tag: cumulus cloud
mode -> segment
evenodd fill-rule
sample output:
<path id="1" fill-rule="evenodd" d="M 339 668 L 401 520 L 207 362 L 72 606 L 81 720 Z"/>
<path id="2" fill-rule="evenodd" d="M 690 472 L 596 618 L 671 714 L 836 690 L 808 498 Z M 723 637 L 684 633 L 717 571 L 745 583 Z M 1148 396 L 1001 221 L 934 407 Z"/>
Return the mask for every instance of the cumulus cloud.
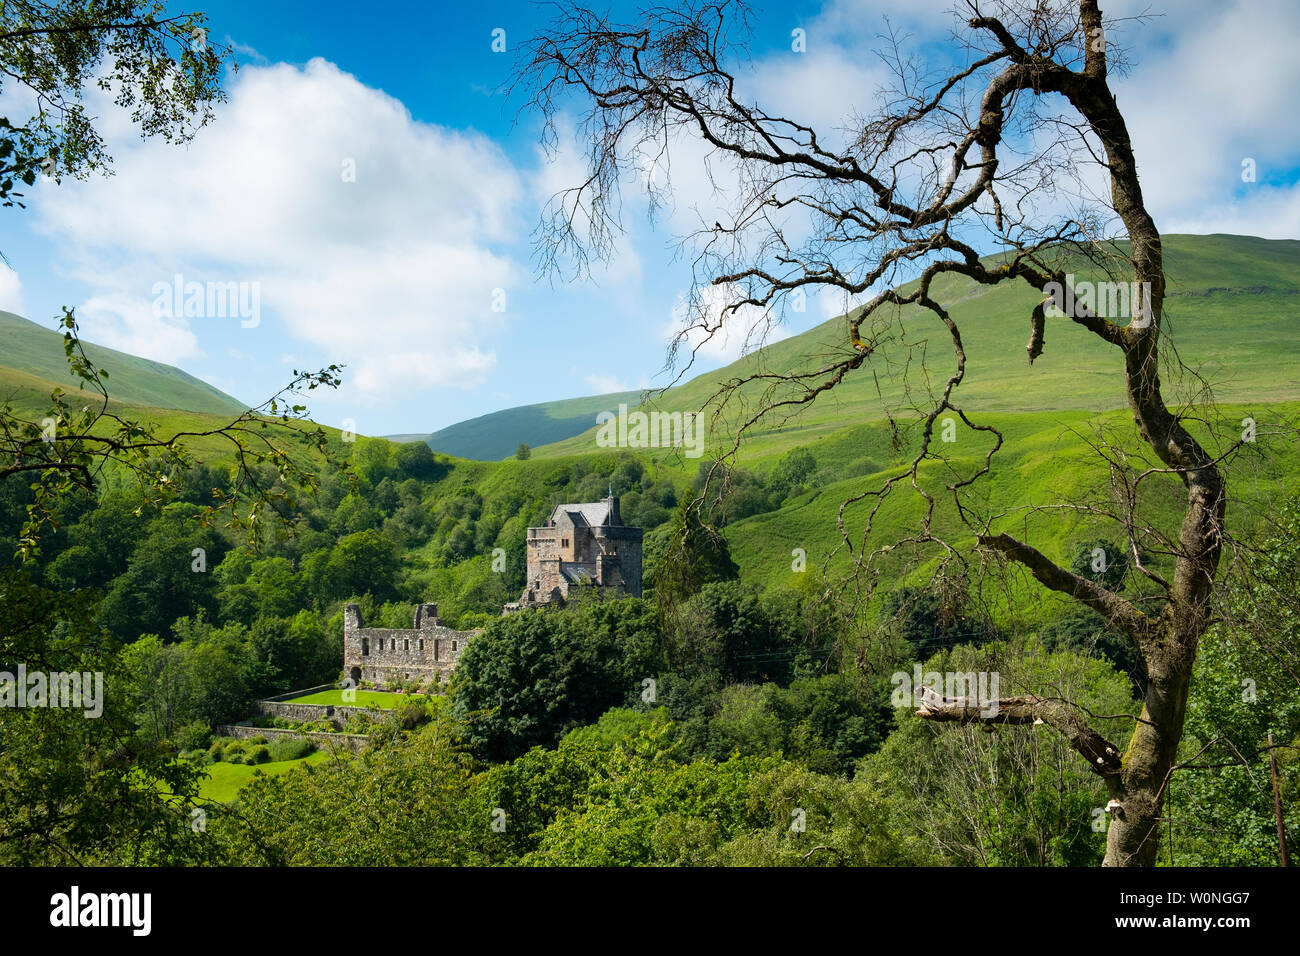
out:
<path id="1" fill-rule="evenodd" d="M 172 364 L 197 356 L 200 352 L 196 336 L 184 318 L 162 317 L 155 315 L 151 301 L 142 301 L 133 295 L 110 292 L 91 296 L 76 309 L 82 335 L 88 340 L 121 351 Z"/>
<path id="2" fill-rule="evenodd" d="M 1126 115 L 1142 177 L 1144 195 L 1165 231 L 1241 232 L 1272 237 L 1296 237 L 1296 199 L 1291 190 L 1280 197 L 1264 188 L 1271 174 L 1293 168 L 1300 159 L 1300 115 L 1294 108 L 1294 90 L 1300 86 L 1300 62 L 1294 55 L 1294 37 L 1300 30 L 1300 8 L 1288 0 L 1254 0 L 1248 3 L 1197 3 L 1141 24 L 1123 25 L 1114 32 L 1117 40 L 1132 48 L 1137 62 L 1131 77 L 1115 82 L 1118 103 Z M 1242 182 L 1242 160 L 1256 160 L 1257 183 Z"/>
<path id="3" fill-rule="evenodd" d="M 679 338 L 682 361 L 688 360 L 690 355 L 710 363 L 726 364 L 791 334 L 789 328 L 780 324 L 770 311 L 749 305 L 730 311 L 723 311 L 744 297 L 741 289 L 733 284 L 704 286 L 693 299 L 685 295 L 679 297 L 672 311 L 672 318 L 663 330 L 667 341 Z"/>
<path id="4" fill-rule="evenodd" d="M 399 101 L 366 85 L 321 58 L 303 65 L 248 66 L 231 79 L 218 119 L 181 154 L 165 143 L 114 137 L 115 176 L 50 189 L 39 206 L 40 228 L 65 246 L 74 274 L 102 293 L 81 309 L 134 351 L 167 360 L 195 354 L 199 322 L 233 322 L 221 317 L 191 317 L 188 325 L 151 310 L 153 284 L 181 273 L 186 281 L 256 283 L 263 313 L 332 361 L 346 362 L 348 399 L 374 402 L 414 388 L 479 383 L 492 365 L 517 267 L 501 249 L 518 237 L 519 176 L 499 148 L 485 137 L 416 121 Z M 256 350 L 256 337 L 242 347 Z"/>
<path id="5" fill-rule="evenodd" d="M 17 272 L 4 263 L 0 263 L 0 310 L 26 316 L 22 285 L 20 278 Z"/>

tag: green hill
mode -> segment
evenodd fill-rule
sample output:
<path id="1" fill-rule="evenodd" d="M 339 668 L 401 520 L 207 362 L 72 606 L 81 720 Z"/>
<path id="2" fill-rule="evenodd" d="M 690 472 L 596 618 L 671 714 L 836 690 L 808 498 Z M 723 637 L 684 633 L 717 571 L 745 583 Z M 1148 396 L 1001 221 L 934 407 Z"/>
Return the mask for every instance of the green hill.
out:
<path id="1" fill-rule="evenodd" d="M 247 405 L 175 367 L 86 342 L 85 350 L 92 362 L 109 373 L 111 397 L 124 404 L 191 411 L 218 415 L 243 412 Z M 60 386 L 70 391 L 80 383 L 70 373 L 64 353 L 62 335 L 11 313 L 0 311 L 0 335 L 5 347 L 0 359 L 0 395 L 19 403 L 30 397 L 31 390 L 38 392 L 36 400 L 47 399 L 51 389 Z"/>
<path id="2" fill-rule="evenodd" d="M 1165 329 L 1166 357 L 1172 345 L 1180 360 L 1212 384 L 1218 401 L 1273 402 L 1300 397 L 1300 241 L 1221 235 L 1166 235 L 1165 256 L 1169 279 Z M 1125 406 L 1118 352 L 1066 318 L 1048 319 L 1044 353 L 1031 367 L 1026 358 L 1030 311 L 1041 296 L 1022 282 L 984 286 L 954 274 L 936 280 L 931 290 L 960 328 L 967 359 L 967 374 L 954 399 L 969 412 L 1101 411 Z M 854 424 L 883 418 L 882 402 L 895 410 L 938 393 L 956 365 L 948 332 L 929 312 L 909 307 L 899 317 L 906 332 L 877 346 L 872 358 L 831 391 L 786 420 L 765 421 L 749 431 L 744 461 L 751 465 Z M 782 375 L 850 354 L 846 319 L 842 316 L 744 357 L 719 371 L 702 374 L 654 398 L 646 407 L 683 412 L 701 409 L 722 382 L 762 372 Z M 544 457 L 571 454 L 595 448 L 594 419 L 585 432 L 533 452 Z M 710 423 L 709 446 L 715 452 L 729 446 L 735 415 Z M 1197 386 L 1193 378 L 1166 375 L 1166 398 L 1172 402 Z M 754 409 L 762 386 L 750 384 L 736 393 L 737 408 Z M 1077 268 L 1078 278 L 1101 278 L 1091 269 Z M 792 394 L 787 386 L 773 393 L 778 398 Z"/>
<path id="3" fill-rule="evenodd" d="M 435 451 L 453 456 L 488 461 L 499 460 L 513 455 L 521 442 L 534 446 L 558 442 L 587 430 L 601 410 L 616 409 L 620 403 L 635 405 L 641 401 L 642 394 L 639 390 L 555 401 L 505 409 L 454 424 L 427 436 L 409 435 L 387 436 L 398 442 L 425 440 Z"/>
<path id="4" fill-rule="evenodd" d="M 1118 435 L 1130 435 L 1118 353 L 1066 318 L 1048 319 L 1045 352 L 1031 367 L 1025 358 L 1029 312 L 1040 297 L 1022 284 L 988 287 L 950 276 L 933 287 L 959 326 L 968 358 L 967 375 L 953 398 L 977 423 L 997 426 L 1006 440 L 983 487 L 990 508 L 1011 510 L 1079 498 L 1109 482 L 1106 467 L 1084 440 L 1104 424 Z M 807 490 L 776 509 L 731 522 L 725 532 L 744 577 L 765 583 L 792 582 L 791 550 L 804 548 L 810 570 L 842 544 L 837 522 L 841 504 L 903 468 L 911 457 L 917 413 L 941 387 L 955 366 L 948 331 L 929 313 L 906 309 L 900 317 L 905 334 L 881 344 L 867 364 L 792 417 L 762 422 L 749 431 L 736 463 L 761 475 L 794 448 L 807 449 L 818 463 Z M 1249 414 L 1269 430 L 1291 427 L 1300 416 L 1300 241 L 1234 236 L 1166 236 L 1166 262 L 1170 279 L 1166 311 L 1166 365 L 1176 356 L 1187 369 L 1166 368 L 1165 396 L 1172 406 L 1200 397 L 1201 379 L 1212 387 L 1218 407 L 1209 417 L 1225 448 Z M 702 407 L 722 382 L 762 371 L 779 375 L 809 368 L 816 361 L 847 354 L 847 323 L 842 316 L 671 389 L 642 408 L 690 412 Z M 1266 520 L 1270 500 L 1295 492 L 1300 459 L 1292 445 L 1272 443 L 1235 461 L 1229 472 L 1238 532 Z M 1070 544 L 1101 530 L 1094 522 L 1033 515 L 1017 527 L 1053 558 L 1066 561 Z M 920 499 L 905 491 L 892 499 L 875 518 L 871 548 L 906 537 L 919 527 Z M 665 449 L 632 450 L 686 479 L 705 460 L 730 448 L 735 412 L 710 422 L 707 456 L 695 461 Z M 941 500 L 935 526 L 960 547 L 974 542 L 958 525 L 943 487 L 952 472 L 936 461 L 922 468 L 922 480 Z M 942 449 L 957 469 L 975 469 L 988 447 L 988 438 L 961 427 L 958 444 Z M 598 453 L 595 426 L 571 438 L 534 450 L 534 461 Z M 1171 530 L 1181 510 L 1181 489 L 1171 486 L 1147 502 L 1156 524 Z M 875 499 L 869 498 L 845 511 L 846 530 L 860 535 Z M 737 408 L 750 415 L 761 394 L 753 384 L 736 392 Z M 898 575 L 927 558 L 899 551 L 886 563 Z M 842 546 L 831 566 L 846 571 L 850 555 Z M 887 407 L 902 429 L 892 431 L 884 414 Z M 1078 278 L 1100 278 L 1081 267 Z"/>

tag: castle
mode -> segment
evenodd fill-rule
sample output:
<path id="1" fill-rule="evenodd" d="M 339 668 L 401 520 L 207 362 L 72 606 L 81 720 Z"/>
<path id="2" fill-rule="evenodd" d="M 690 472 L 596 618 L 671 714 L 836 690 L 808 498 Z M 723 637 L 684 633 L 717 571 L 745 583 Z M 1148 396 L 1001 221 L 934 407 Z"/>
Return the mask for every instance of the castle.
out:
<path id="1" fill-rule="evenodd" d="M 642 586 L 642 529 L 623 525 L 619 509 L 619 499 L 612 494 L 601 502 L 557 505 L 544 526 L 527 530 L 526 559 L 527 583 L 519 601 L 505 605 L 502 613 L 564 602 L 574 587 L 599 587 L 619 595 L 641 596 Z M 383 687 L 406 681 L 433 682 L 448 677 L 468 641 L 482 631 L 461 631 L 442 626 L 435 603 L 416 604 L 413 629 L 366 628 L 358 604 L 344 605 L 344 670 L 355 686 L 364 682 Z"/>
<path id="2" fill-rule="evenodd" d="M 381 686 L 387 686 L 404 681 L 432 682 L 449 674 L 468 641 L 481 631 L 459 631 L 443 626 L 437 615 L 437 604 L 418 604 L 415 608 L 413 629 L 368 628 L 364 626 L 358 604 L 346 604 L 344 610 L 344 670 L 355 686 L 363 681 Z"/>
<path id="3" fill-rule="evenodd" d="M 612 495 L 600 502 L 557 505 L 543 527 L 528 528 L 526 547 L 526 586 L 519 600 L 506 606 L 506 611 L 563 602 L 575 587 L 594 586 L 639 598 L 642 590 L 642 529 L 624 525 L 619 510 L 619 499 Z"/>

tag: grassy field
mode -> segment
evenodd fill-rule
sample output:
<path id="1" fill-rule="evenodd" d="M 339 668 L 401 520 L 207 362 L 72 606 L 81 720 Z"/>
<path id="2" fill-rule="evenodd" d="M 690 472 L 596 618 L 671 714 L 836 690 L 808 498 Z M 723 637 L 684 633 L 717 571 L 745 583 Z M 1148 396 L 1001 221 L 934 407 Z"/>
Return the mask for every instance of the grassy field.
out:
<path id="1" fill-rule="evenodd" d="M 355 690 L 356 700 L 351 702 L 344 701 L 343 696 L 344 691 L 340 689 L 331 689 L 288 700 L 286 703 L 301 704 L 367 707 L 377 709 L 394 709 L 413 700 L 422 701 L 428 699 L 422 695 L 402 694 L 365 690 Z"/>
<path id="2" fill-rule="evenodd" d="M 293 760 L 270 762 L 258 765 L 249 765 L 220 762 L 207 765 L 208 776 L 200 783 L 200 796 L 206 799 L 224 803 L 235 799 L 239 790 L 256 775 L 261 774 L 273 776 L 283 774 L 302 764 L 319 762 L 332 759 L 332 754 L 327 751 L 318 751 L 304 758 Z"/>
<path id="3" fill-rule="evenodd" d="M 100 368 L 108 372 L 113 396 L 127 404 L 221 414 L 238 413 L 248 406 L 205 382 L 175 367 L 89 343 L 83 343 L 88 357 Z M 33 380 L 41 382 L 41 390 L 46 397 L 55 384 L 71 390 L 76 383 L 65 360 L 62 334 L 8 312 L 0 311 L 0 337 L 4 342 L 4 352 L 0 359 L 0 388 L 24 381 L 23 376 L 11 376 L 12 372 L 23 373 L 27 385 Z"/>
<path id="4" fill-rule="evenodd" d="M 977 421 L 1000 428 L 1006 441 L 973 502 L 979 512 L 1006 515 L 992 526 L 1028 541 L 1055 561 L 1068 563 L 1073 547 L 1099 536 L 1117 541 L 1124 533 L 1113 523 L 1049 507 L 1066 502 L 1109 503 L 1109 468 L 1084 441 L 1105 428 L 1113 437 L 1133 432 L 1130 418 L 1121 413 L 1036 413 L 982 415 Z M 907 468 L 902 455 L 890 455 L 887 429 L 881 424 L 812 442 L 807 446 L 821 466 L 846 461 L 851 472 L 864 455 L 876 461 L 863 464 L 858 475 L 818 486 L 776 511 L 740 520 L 726 528 L 726 538 L 745 579 L 766 584 L 797 584 L 798 574 L 791 569 L 793 548 L 804 548 L 809 569 L 820 569 L 838 546 L 841 551 L 828 563 L 831 572 L 849 571 L 851 556 L 842 545 L 837 520 L 842 503 Z M 1239 535 L 1263 526 L 1273 503 L 1300 494 L 1300 454 L 1293 441 L 1262 441 L 1236 457 L 1228 466 L 1230 530 Z M 989 438 L 959 428 L 955 444 L 944 448 L 953 470 L 935 461 L 921 468 L 920 483 L 938 502 L 932 527 L 955 547 L 968 552 L 975 539 L 960 523 L 946 486 L 955 471 L 966 473 L 981 464 Z M 872 550 L 915 533 L 920 527 L 924 501 L 906 485 L 888 498 L 877 515 L 867 549 Z M 1186 504 L 1181 483 L 1172 476 L 1161 476 L 1145 484 L 1141 505 L 1145 520 L 1165 533 L 1174 535 Z M 1264 428 L 1300 422 L 1300 402 L 1252 406 L 1220 405 L 1216 428 L 1224 447 L 1238 436 L 1240 419 L 1250 414 Z M 922 554 L 900 549 L 879 565 L 886 578 L 903 576 L 910 561 L 922 572 L 937 555 L 937 548 Z M 874 498 L 846 507 L 845 528 L 858 548 Z M 1157 570 L 1170 571 L 1166 561 L 1154 556 L 1150 563 Z"/>

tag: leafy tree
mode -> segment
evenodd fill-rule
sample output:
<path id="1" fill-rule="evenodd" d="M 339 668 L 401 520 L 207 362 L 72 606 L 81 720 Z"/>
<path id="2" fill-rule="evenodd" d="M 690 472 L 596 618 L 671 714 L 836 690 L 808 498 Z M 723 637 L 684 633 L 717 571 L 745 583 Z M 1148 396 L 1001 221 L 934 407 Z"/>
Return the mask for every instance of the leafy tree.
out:
<path id="1" fill-rule="evenodd" d="M 114 645 L 93 625 L 93 609 L 85 594 L 53 592 L 31 584 L 26 572 L 4 567 L 0 569 L 0 660 L 24 664 L 29 670 L 102 673 L 102 712 L 92 718 L 85 715 L 92 701 L 83 696 L 83 709 L 60 707 L 4 708 L 0 715 L 0 860 L 6 865 L 145 865 L 194 863 L 210 858 L 201 839 L 191 831 L 189 811 L 196 801 L 199 770 L 174 759 L 174 751 L 136 732 L 136 704 L 127 681 L 119 679 Z"/>
<path id="2" fill-rule="evenodd" d="M 147 534 L 132 556 L 125 572 L 114 581 L 101 606 L 100 618 L 108 629 L 124 640 L 131 640 L 143 633 L 168 633 L 176 619 L 203 611 L 210 616 L 217 616 L 217 583 L 213 571 L 220 563 L 227 547 L 225 540 L 213 529 L 199 526 L 197 507 L 177 503 L 149 524 Z"/>
<path id="3" fill-rule="evenodd" d="M 660 555 L 649 555 L 646 563 L 649 567 L 645 575 L 661 608 L 667 610 L 698 592 L 705 584 L 716 581 L 734 580 L 739 575 L 739 568 L 731 558 L 728 546 L 720 532 L 702 522 L 690 498 L 682 498 L 671 525 L 659 544 L 663 549 Z"/>
<path id="4" fill-rule="evenodd" d="M 601 602 L 561 613 L 543 610 L 521 612 L 498 618 L 468 644 L 458 661 L 454 683 L 455 712 L 468 722 L 468 738 L 476 753 L 488 760 L 510 759 L 535 745 L 552 745 L 567 731 L 594 721 L 611 707 L 639 700 L 646 679 L 655 679 L 663 668 L 657 618 L 653 605 L 641 599 Z"/>
<path id="5" fill-rule="evenodd" d="M 782 500 L 789 496 L 795 489 L 803 485 L 816 469 L 816 462 L 811 452 L 804 448 L 795 448 L 786 454 L 772 471 L 768 481 L 769 488 Z"/>
<path id="6" fill-rule="evenodd" d="M 362 594 L 370 594 L 381 601 L 395 598 L 398 592 L 396 579 L 400 568 L 400 559 L 394 544 L 376 531 L 366 530 L 345 536 L 330 551 L 317 551 L 304 562 L 304 573 L 311 591 L 322 604 Z"/>
<path id="7" fill-rule="evenodd" d="M 1080 544 L 1076 548 L 1070 563 L 1070 571 L 1077 576 L 1089 579 L 1104 587 L 1118 591 L 1122 586 L 1128 571 L 1129 563 L 1127 554 L 1112 542 L 1101 539 L 1095 539 Z"/>
<path id="8" fill-rule="evenodd" d="M 424 442 L 412 442 L 399 445 L 394 455 L 396 469 L 402 477 L 422 481 L 435 481 L 444 475 L 447 469 L 443 464 L 438 461 L 432 449 Z"/>
<path id="9" fill-rule="evenodd" d="M 470 797 L 473 780 L 473 763 L 445 716 L 439 716 L 418 732 L 390 736 L 382 745 L 353 758 L 337 751 L 324 761 L 284 775 L 257 777 L 241 791 L 239 813 L 215 813 L 208 832 L 224 859 L 242 865 L 275 866 L 300 865 L 369 865 L 380 858 L 390 865 L 480 865 L 488 861 L 488 850 L 495 836 L 490 814 L 479 815 Z M 401 794 L 400 808 L 392 806 L 393 794 Z"/>
<path id="10" fill-rule="evenodd" d="M 889 621 L 918 653 L 929 654 L 961 644 L 981 644 L 995 637 L 996 633 L 988 623 L 970 611 L 968 595 L 958 588 L 922 588 L 906 585 L 887 595 L 882 605 L 882 616 Z"/>
<path id="11" fill-rule="evenodd" d="M 891 826 L 916 834 L 922 842 L 942 850 L 944 862 L 953 865 L 1000 866 L 1095 866 L 1106 852 L 1106 833 L 1094 829 L 1094 821 L 1106 819 L 1107 794 L 1102 782 L 1076 759 L 1065 739 L 1045 725 L 992 724 L 991 733 L 971 723 L 943 733 L 921 715 L 910 697 L 895 712 L 897 725 L 879 751 L 862 759 L 855 780 L 885 795 Z M 1000 693 L 1011 690 L 1063 697 L 1097 715 L 1127 715 L 1135 711 L 1128 682 L 1105 662 L 1068 651 L 1047 655 L 1033 641 L 1020 646 L 993 644 L 980 648 L 963 646 L 934 655 L 922 663 L 922 673 L 998 673 Z"/>
<path id="12" fill-rule="evenodd" d="M 520 443 L 515 452 L 515 458 L 521 461 L 528 460 L 531 456 L 531 447 L 526 443 Z"/>
<path id="13" fill-rule="evenodd" d="M 354 443 L 350 461 L 356 473 L 372 487 L 378 485 L 383 479 L 391 476 L 394 472 L 394 455 L 393 444 L 385 438 L 358 437 Z"/>
<path id="14" fill-rule="evenodd" d="M 59 179 L 63 174 L 79 178 L 111 166 L 111 158 L 83 100 L 85 88 L 93 82 L 114 94 L 115 104 L 131 109 L 131 117 L 145 136 L 159 135 L 170 142 L 185 142 L 212 119 L 212 105 L 225 99 L 220 74 L 230 55 L 228 48 L 209 41 L 203 13 L 168 14 L 164 4 L 155 0 L 110 0 L 103 2 L 12 0 L 0 8 L 0 69 L 5 81 L 30 94 L 40 109 L 19 125 L 0 119 L 0 197 L 6 206 L 19 203 L 14 179 L 31 186 L 38 171 Z"/>

